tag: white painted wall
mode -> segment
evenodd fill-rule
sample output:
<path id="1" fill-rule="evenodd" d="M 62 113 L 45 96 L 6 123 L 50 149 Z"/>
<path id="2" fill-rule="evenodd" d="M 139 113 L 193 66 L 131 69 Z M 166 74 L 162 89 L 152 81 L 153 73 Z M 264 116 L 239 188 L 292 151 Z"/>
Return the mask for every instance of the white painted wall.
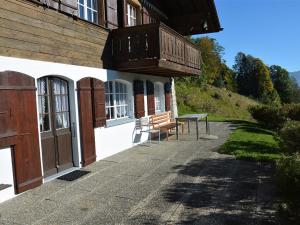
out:
<path id="1" fill-rule="evenodd" d="M 13 171 L 11 154 L 11 150 L 10 148 L 6 148 L 4 149 L 0 149 L 0 184 L 8 184 L 12 185 L 12 186 L 8 188 L 1 191 L 0 192 L 0 203 L 9 199 L 15 196 L 14 189 L 14 184 Z"/>
<path id="2" fill-rule="evenodd" d="M 132 86 L 133 81 L 137 79 L 143 80 L 146 88 L 146 80 L 163 83 L 168 82 L 170 78 L 164 77 L 152 76 L 140 74 L 136 74 L 103 69 L 55 63 L 9 57 L 0 56 L 0 72 L 7 70 L 15 71 L 23 73 L 33 77 L 36 79 L 46 76 L 58 76 L 68 80 L 69 82 L 70 103 L 71 115 L 71 122 L 73 125 L 73 154 L 75 158 L 75 165 L 80 167 L 81 156 L 79 118 L 76 85 L 77 81 L 85 77 L 91 77 L 99 79 L 105 82 L 111 80 L 116 80 L 116 79 L 125 81 Z M 107 128 L 99 128 L 95 129 L 95 138 L 97 154 L 97 160 L 99 160 L 127 149 L 138 143 L 133 143 L 134 122 Z M 140 139 L 142 143 L 148 139 L 147 134 L 144 132 Z M 147 105 L 146 90 L 145 93 L 145 111 L 147 116 Z M 132 103 L 132 112 L 134 116 L 134 109 Z M 133 93 L 131 101 L 133 102 Z M 40 143 L 40 150 L 41 148 L 41 141 Z"/>

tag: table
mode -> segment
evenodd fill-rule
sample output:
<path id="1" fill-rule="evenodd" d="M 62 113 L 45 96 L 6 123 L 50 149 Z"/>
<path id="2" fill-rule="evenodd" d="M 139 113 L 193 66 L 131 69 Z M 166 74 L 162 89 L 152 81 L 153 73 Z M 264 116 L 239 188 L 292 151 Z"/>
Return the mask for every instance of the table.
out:
<path id="1" fill-rule="evenodd" d="M 208 115 L 209 114 L 188 114 L 186 115 L 185 115 L 175 118 L 176 120 L 176 138 L 178 141 L 178 122 L 183 122 L 187 121 L 188 123 L 188 131 L 190 134 L 190 121 L 196 121 L 196 130 L 197 140 L 199 140 L 199 120 L 203 119 L 204 117 L 206 120 L 206 134 L 209 134 L 210 130 L 209 132 Z"/>

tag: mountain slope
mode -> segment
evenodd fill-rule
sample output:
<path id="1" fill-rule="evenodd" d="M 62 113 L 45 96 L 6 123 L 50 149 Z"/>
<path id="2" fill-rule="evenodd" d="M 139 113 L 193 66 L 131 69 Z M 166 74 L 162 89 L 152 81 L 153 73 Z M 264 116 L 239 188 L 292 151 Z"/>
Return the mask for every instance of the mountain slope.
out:
<path id="1" fill-rule="evenodd" d="M 213 86 L 207 86 L 204 88 L 195 87 L 178 82 L 176 85 L 176 92 L 178 107 L 179 114 L 198 113 L 209 113 L 209 117 L 212 119 L 221 119 L 225 118 L 232 119 L 236 119 L 251 120 L 250 114 L 248 110 L 249 106 L 255 105 L 259 104 L 257 102 L 251 99 L 233 92 L 223 89 L 217 88 Z"/>
<path id="2" fill-rule="evenodd" d="M 298 72 L 291 72 L 290 74 L 294 77 L 295 77 L 299 85 L 300 85 L 300 71 L 296 71 Z"/>

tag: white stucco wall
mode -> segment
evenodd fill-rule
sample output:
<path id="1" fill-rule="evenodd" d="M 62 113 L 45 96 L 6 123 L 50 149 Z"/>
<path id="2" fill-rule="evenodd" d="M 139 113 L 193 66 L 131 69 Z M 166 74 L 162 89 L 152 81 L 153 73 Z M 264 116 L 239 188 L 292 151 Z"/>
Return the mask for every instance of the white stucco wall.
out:
<path id="1" fill-rule="evenodd" d="M 5 189 L 1 191 L 0 189 L 0 203 L 9 199 L 15 196 L 14 189 L 14 184 L 13 171 L 11 154 L 11 150 L 10 148 L 6 148 L 4 149 L 0 149 L 0 184 L 8 184 L 12 186 L 10 187 Z"/>
<path id="2" fill-rule="evenodd" d="M 145 91 L 145 111 L 147 116 L 146 80 L 149 80 L 153 82 L 159 82 L 163 85 L 164 83 L 169 81 L 169 78 L 165 77 L 152 76 L 140 74 L 135 74 L 103 69 L 70 65 L 55 63 L 32 60 L 21 59 L 17 58 L 0 56 L 0 72 L 7 70 L 15 71 L 23 73 L 33 77 L 36 79 L 46 76 L 57 76 L 68 80 L 69 84 L 71 119 L 73 138 L 73 153 L 75 164 L 76 166 L 80 166 L 81 159 L 79 119 L 78 110 L 78 102 L 76 88 L 76 82 L 85 77 L 91 77 L 99 79 L 105 82 L 111 80 L 117 80 L 115 79 L 126 81 L 131 87 L 131 101 L 133 102 L 132 82 L 137 79 L 144 81 Z M 127 149 L 138 143 L 133 143 L 134 122 L 124 124 L 112 127 L 95 129 L 95 139 L 97 155 L 97 160 L 99 160 Z M 148 137 L 145 132 L 140 138 L 139 136 L 141 142 L 146 141 Z M 134 116 L 134 103 L 132 105 L 132 113 Z M 40 143 L 40 150 L 41 148 L 41 141 Z"/>

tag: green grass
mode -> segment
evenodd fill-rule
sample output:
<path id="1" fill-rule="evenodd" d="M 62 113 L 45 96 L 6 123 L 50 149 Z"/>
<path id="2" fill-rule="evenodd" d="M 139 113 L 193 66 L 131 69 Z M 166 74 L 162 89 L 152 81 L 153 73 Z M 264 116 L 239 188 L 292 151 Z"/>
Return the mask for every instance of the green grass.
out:
<path id="1" fill-rule="evenodd" d="M 238 159 L 242 159 L 258 161 L 274 161 L 281 158 L 281 153 L 277 142 L 274 136 L 274 132 L 269 130 L 264 129 L 257 124 L 252 122 L 244 121 L 232 121 L 233 126 L 237 129 L 231 134 L 229 138 L 223 146 L 219 149 L 219 153 L 234 155 Z"/>
<path id="2" fill-rule="evenodd" d="M 188 85 L 180 82 L 176 84 L 176 92 L 177 96 L 178 110 L 180 115 L 184 114 L 197 113 L 208 113 L 210 120 L 218 120 L 216 121 L 232 119 L 251 120 L 251 116 L 248 110 L 249 106 L 257 105 L 258 103 L 251 99 L 232 92 L 225 89 L 222 89 L 207 85 L 207 86 L 200 88 L 196 86 Z"/>

